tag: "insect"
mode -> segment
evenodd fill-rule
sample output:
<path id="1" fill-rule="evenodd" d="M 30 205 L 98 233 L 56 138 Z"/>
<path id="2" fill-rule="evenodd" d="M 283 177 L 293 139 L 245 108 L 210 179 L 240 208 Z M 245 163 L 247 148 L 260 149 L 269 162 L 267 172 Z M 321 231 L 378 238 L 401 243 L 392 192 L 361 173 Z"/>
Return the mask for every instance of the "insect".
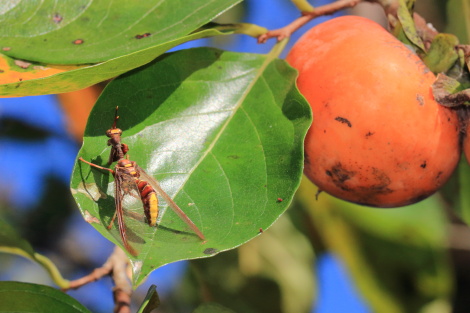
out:
<path id="1" fill-rule="evenodd" d="M 107 165 L 109 165 L 123 158 L 127 153 L 129 149 L 127 144 L 121 143 L 121 139 L 122 131 L 121 129 L 117 128 L 117 120 L 119 119 L 118 112 L 118 106 L 116 106 L 114 121 L 112 127 L 106 131 L 106 136 L 110 138 L 107 143 L 109 147 L 111 145 L 111 150 Z"/>
<path id="2" fill-rule="evenodd" d="M 108 171 L 113 175 L 115 184 L 115 213 L 108 227 L 109 230 L 114 223 L 116 216 L 118 221 L 118 227 L 121 239 L 126 250 L 136 257 L 139 253 L 131 246 L 128 240 L 124 216 L 123 200 L 126 195 L 133 195 L 134 193 L 138 195 L 142 203 L 147 222 L 151 226 L 156 226 L 159 212 L 158 207 L 158 196 L 159 194 L 173 210 L 192 230 L 202 240 L 206 239 L 200 230 L 162 188 L 156 180 L 148 174 L 134 162 L 124 157 L 128 151 L 128 145 L 121 143 L 121 137 L 122 131 L 115 126 L 119 117 L 117 116 L 117 107 L 114 122 L 112 128 L 106 131 L 106 135 L 110 138 L 107 144 L 111 146 L 111 152 L 108 162 L 113 162 L 117 161 L 114 170 L 109 168 L 100 166 L 87 161 L 80 157 L 80 161 L 98 169 Z"/>

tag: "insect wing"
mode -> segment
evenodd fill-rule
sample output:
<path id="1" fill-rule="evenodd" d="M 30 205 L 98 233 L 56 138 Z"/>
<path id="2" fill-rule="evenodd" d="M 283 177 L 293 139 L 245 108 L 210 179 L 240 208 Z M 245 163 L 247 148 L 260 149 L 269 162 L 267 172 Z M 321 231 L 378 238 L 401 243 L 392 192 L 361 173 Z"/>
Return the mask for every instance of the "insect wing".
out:
<path id="1" fill-rule="evenodd" d="M 124 246 L 127 251 L 136 257 L 138 254 L 137 250 L 130 244 L 129 240 L 130 234 L 132 234 L 132 238 L 136 237 L 135 233 L 128 227 L 131 223 L 129 221 L 128 215 L 123 206 L 127 205 L 125 199 L 128 197 L 134 197 L 137 190 L 137 187 L 132 176 L 118 167 L 116 167 L 115 172 L 115 202 L 116 214 L 118 226 L 119 233 Z"/>
<path id="2" fill-rule="evenodd" d="M 152 177 L 145 172 L 142 168 L 135 164 L 136 169 L 140 172 L 140 179 L 147 181 L 172 209 L 198 236 L 200 239 L 205 240 L 205 237 L 199 229 L 192 221 L 183 211 L 173 200 L 163 189 L 157 181 Z"/>

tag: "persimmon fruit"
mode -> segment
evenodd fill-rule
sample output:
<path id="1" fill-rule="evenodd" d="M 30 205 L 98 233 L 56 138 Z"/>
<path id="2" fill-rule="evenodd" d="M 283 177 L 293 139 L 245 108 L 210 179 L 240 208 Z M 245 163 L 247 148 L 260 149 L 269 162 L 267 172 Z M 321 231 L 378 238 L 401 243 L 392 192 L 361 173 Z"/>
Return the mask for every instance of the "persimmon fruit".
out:
<path id="1" fill-rule="evenodd" d="M 305 142 L 305 174 L 319 189 L 339 198 L 359 204 L 378 207 L 396 207 L 415 203 L 431 195 L 445 183 L 457 165 L 460 155 L 458 118 L 456 112 L 440 105 L 433 98 L 431 87 L 435 77 L 414 53 L 378 24 L 365 18 L 354 16 L 346 16 L 332 19 L 311 29 L 297 41 L 287 56 L 287 62 L 299 71 L 297 86 L 310 104 L 313 114 L 313 123 L 307 134 Z"/>

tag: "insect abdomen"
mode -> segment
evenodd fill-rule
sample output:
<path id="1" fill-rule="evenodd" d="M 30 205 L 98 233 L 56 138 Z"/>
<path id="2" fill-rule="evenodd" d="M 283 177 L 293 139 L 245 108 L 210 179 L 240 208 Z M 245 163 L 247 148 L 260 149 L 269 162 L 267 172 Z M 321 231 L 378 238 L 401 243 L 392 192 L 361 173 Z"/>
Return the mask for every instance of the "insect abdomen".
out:
<path id="1" fill-rule="evenodd" d="M 148 182 L 138 179 L 136 182 L 140 193 L 141 199 L 144 205 L 144 211 L 147 218 L 148 224 L 151 226 L 156 226 L 158 214 L 158 198 L 156 193 L 154 189 Z"/>

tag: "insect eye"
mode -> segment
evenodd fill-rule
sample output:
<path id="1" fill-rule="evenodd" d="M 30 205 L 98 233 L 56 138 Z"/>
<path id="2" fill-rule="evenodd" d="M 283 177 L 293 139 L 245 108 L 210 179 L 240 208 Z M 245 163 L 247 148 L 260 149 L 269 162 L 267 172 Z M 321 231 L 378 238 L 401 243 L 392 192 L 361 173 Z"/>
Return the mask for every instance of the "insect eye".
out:
<path id="1" fill-rule="evenodd" d="M 106 136 L 109 137 L 113 136 L 114 135 L 120 135 L 122 134 L 122 130 L 117 128 L 113 129 L 110 129 L 106 131 Z"/>

